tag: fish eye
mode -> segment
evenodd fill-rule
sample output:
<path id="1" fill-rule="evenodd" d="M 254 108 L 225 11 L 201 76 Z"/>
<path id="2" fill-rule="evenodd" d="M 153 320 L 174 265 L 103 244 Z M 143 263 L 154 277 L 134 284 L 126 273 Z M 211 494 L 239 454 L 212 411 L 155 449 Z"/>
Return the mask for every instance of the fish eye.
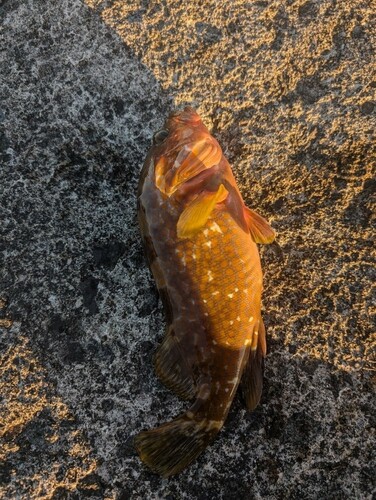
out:
<path id="1" fill-rule="evenodd" d="M 162 129 L 158 131 L 153 135 L 153 144 L 156 145 L 160 145 L 167 137 L 169 133 L 170 132 L 166 129 Z"/>

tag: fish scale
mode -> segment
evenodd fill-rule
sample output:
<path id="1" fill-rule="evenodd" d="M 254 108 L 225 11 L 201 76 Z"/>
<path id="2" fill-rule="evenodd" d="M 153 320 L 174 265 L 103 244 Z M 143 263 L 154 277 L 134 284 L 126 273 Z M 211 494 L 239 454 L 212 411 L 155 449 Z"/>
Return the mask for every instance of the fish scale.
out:
<path id="1" fill-rule="evenodd" d="M 213 220 L 209 219 L 204 230 L 191 240 L 186 240 L 179 248 L 179 256 L 185 254 L 186 267 L 197 284 L 203 304 L 203 311 L 212 318 L 212 339 L 218 343 L 233 348 L 241 348 L 248 340 L 252 340 L 252 327 L 260 318 L 261 285 L 262 277 L 257 248 L 251 237 L 234 224 L 230 215 L 218 212 L 216 216 L 216 223 L 222 229 L 222 233 L 210 230 Z M 207 245 L 208 241 L 212 242 L 211 249 Z M 233 245 L 234 238 L 237 242 L 237 246 Z M 242 329 L 238 327 L 245 325 Z"/>

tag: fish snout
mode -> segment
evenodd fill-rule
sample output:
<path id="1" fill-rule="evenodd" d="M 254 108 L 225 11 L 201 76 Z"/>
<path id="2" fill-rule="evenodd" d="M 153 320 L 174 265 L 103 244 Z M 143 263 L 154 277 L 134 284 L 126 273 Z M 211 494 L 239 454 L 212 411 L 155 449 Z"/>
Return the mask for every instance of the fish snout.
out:
<path id="1" fill-rule="evenodd" d="M 171 113 L 167 121 L 167 122 L 171 121 L 179 124 L 180 125 L 182 124 L 186 126 L 189 125 L 196 125 L 201 121 L 200 117 L 194 109 L 190 106 L 186 106 L 183 110 L 177 110 Z"/>

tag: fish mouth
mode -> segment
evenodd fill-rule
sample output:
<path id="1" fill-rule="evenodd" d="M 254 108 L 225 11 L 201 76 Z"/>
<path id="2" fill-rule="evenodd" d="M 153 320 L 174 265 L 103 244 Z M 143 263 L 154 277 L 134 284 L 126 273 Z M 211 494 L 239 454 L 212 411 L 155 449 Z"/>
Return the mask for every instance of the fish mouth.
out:
<path id="1" fill-rule="evenodd" d="M 156 158 L 155 167 L 155 174 L 156 186 L 169 197 L 181 188 L 183 184 L 191 180 L 204 171 L 212 168 L 220 162 L 222 155 L 221 148 L 203 125 L 200 117 L 190 105 L 181 110 L 176 110 L 169 115 L 162 129 L 154 134 L 153 142 L 156 147 L 155 154 Z"/>
<path id="2" fill-rule="evenodd" d="M 178 109 L 172 112 L 167 119 L 168 124 L 170 120 L 174 122 L 180 122 L 184 124 L 190 124 L 192 125 L 201 121 L 200 117 L 192 106 L 185 106 L 182 110 Z"/>

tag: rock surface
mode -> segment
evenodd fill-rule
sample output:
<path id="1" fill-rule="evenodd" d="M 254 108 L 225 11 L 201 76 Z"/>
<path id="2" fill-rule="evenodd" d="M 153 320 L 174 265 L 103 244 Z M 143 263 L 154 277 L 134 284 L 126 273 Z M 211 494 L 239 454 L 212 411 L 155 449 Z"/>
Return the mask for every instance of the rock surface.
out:
<path id="1" fill-rule="evenodd" d="M 375 16 L 370 2 L 361 0 L 255 1 L 145 2 L 62 0 L 58 2 L 6 0 L 1 5 L 0 209 L 1 213 L 0 341 L 1 363 L 0 386 L 0 497 L 7 499 L 117 498 L 258 499 L 371 499 L 375 486 L 374 418 L 376 414 L 374 384 L 374 294 L 375 271 L 372 208 L 375 186 L 376 140 Z M 269 337 L 262 405 L 252 414 L 247 414 L 239 397 L 219 438 L 186 472 L 168 481 L 146 471 L 132 448 L 132 437 L 139 431 L 170 419 L 184 407 L 153 375 L 151 356 L 163 333 L 164 321 L 154 284 L 144 262 L 136 218 L 136 189 L 139 172 L 153 133 L 171 109 L 187 102 L 195 106 L 225 149 L 247 204 L 259 210 L 276 227 L 281 254 L 269 246 L 261 249 L 265 277 L 264 318 Z"/>

